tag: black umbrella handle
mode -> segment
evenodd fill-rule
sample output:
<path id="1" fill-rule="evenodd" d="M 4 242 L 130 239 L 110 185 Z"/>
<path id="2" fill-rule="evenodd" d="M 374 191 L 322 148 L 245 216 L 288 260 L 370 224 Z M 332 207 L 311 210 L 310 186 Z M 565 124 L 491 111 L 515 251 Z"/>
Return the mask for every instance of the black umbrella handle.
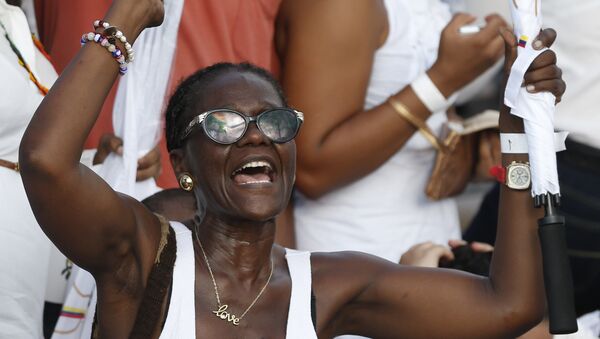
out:
<path id="1" fill-rule="evenodd" d="M 548 307 L 550 330 L 550 334 L 566 334 L 576 332 L 578 329 L 574 304 L 574 298 L 573 285 L 570 266 L 567 255 L 567 251 L 565 235 L 565 218 L 557 213 L 556 208 L 559 201 L 557 196 L 547 195 L 549 196 L 535 196 L 536 205 L 543 205 L 545 208 L 545 215 L 542 219 L 538 220 L 539 229 L 538 231 L 542 250 L 544 281 Z"/>

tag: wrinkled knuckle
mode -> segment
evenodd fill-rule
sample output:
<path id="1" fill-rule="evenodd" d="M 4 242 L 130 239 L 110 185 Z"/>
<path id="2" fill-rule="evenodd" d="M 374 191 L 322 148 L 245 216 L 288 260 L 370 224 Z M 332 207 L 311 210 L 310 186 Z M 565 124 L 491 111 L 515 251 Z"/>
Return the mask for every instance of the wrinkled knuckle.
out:
<path id="1" fill-rule="evenodd" d="M 555 73 L 557 74 L 555 74 L 557 78 L 562 79 L 563 72 L 561 68 L 559 67 L 555 67 Z"/>
<path id="2" fill-rule="evenodd" d="M 545 56 L 548 58 L 549 62 L 554 63 L 556 63 L 557 57 L 556 53 L 552 50 L 548 50 L 544 52 Z"/>

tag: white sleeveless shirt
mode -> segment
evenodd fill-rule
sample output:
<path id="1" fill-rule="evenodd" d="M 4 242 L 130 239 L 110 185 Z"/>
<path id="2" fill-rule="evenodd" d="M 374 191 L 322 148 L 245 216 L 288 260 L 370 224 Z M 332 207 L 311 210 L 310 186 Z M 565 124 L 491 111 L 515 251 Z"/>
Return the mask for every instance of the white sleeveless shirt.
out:
<path id="1" fill-rule="evenodd" d="M 166 321 L 159 339 L 191 339 L 196 338 L 195 293 L 195 267 L 192 234 L 188 228 L 177 222 L 170 222 L 176 234 L 177 248 L 173 277 L 172 291 Z M 292 287 L 286 334 L 286 339 L 317 339 L 311 316 L 311 276 L 310 253 L 290 250 L 285 250 L 292 283 Z"/>
<path id="2" fill-rule="evenodd" d="M 460 238 L 460 232 L 456 204 L 452 198 L 437 202 L 429 200 L 424 193 L 435 159 L 435 150 L 419 133 L 415 133 L 406 145 L 375 171 L 356 181 L 333 191 L 316 200 L 308 199 L 298 192 L 295 197 L 295 223 L 298 249 L 312 251 L 333 251 L 354 250 L 373 254 L 397 263 L 400 256 L 414 244 L 425 241 L 432 241 L 445 244 L 449 238 Z M 385 0 L 389 25 L 389 32 L 386 42 L 375 54 L 370 81 L 367 91 L 365 110 L 383 103 L 390 96 L 398 92 L 431 67 L 436 60 L 441 32 L 451 17 L 449 8 L 438 0 Z M 436 112 L 426 121 L 433 131 L 439 132 L 446 117 L 444 112 Z"/>

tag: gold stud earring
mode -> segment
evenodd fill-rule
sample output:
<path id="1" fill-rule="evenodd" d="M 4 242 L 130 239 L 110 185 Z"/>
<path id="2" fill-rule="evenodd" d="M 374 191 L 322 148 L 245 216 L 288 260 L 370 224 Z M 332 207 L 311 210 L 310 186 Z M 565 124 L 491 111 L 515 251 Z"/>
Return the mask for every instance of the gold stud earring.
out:
<path id="1" fill-rule="evenodd" d="M 193 190 L 194 186 L 194 182 L 190 175 L 186 173 L 180 175 L 178 179 L 179 183 L 179 186 L 185 191 L 189 192 Z"/>

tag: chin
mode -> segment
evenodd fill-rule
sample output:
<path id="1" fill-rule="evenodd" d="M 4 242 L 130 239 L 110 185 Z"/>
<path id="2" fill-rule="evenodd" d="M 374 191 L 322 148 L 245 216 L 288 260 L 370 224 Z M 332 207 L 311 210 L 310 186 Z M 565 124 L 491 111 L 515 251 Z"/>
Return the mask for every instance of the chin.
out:
<path id="1" fill-rule="evenodd" d="M 250 199 L 247 201 L 235 204 L 240 207 L 238 209 L 238 215 L 244 219 L 257 222 L 265 222 L 270 220 L 274 218 L 278 215 L 285 209 L 285 205 L 281 203 L 281 200 L 273 201 L 274 200 L 269 201 L 269 199 Z"/>

